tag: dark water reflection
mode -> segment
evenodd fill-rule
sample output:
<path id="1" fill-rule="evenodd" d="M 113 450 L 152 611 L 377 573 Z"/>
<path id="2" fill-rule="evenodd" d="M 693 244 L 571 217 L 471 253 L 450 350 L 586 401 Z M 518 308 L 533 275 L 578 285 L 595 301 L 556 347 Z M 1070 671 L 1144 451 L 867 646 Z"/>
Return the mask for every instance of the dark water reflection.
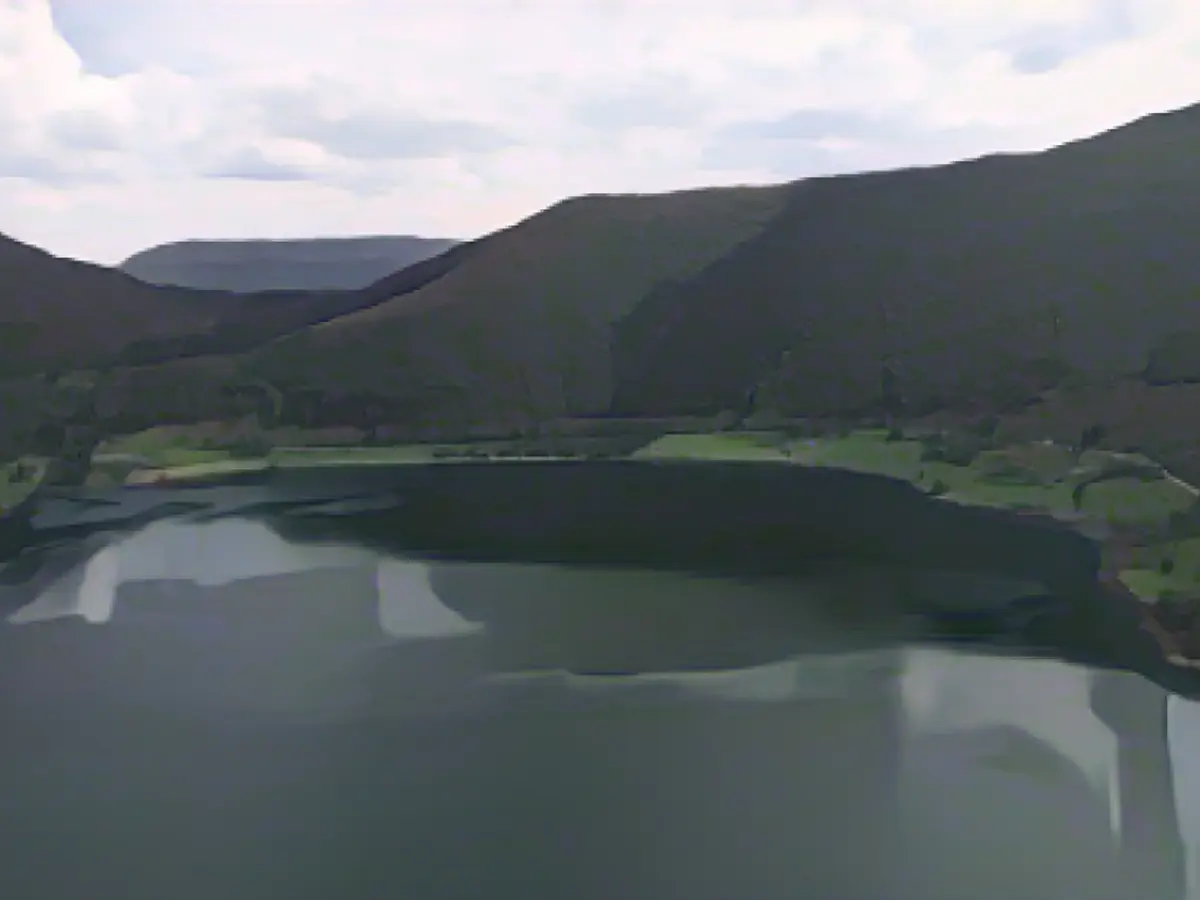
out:
<path id="1" fill-rule="evenodd" d="M 921 644 L 909 619 L 878 599 L 894 586 L 886 569 L 834 569 L 802 579 L 703 579 L 679 574 L 405 560 L 346 544 L 300 545 L 247 518 L 200 523 L 171 520 L 62 547 L 33 590 L 26 581 L 0 589 L 9 617 L 0 632 L 4 727 L 0 761 L 0 897 L 286 898 L 735 898 L 835 897 L 848 900 L 1184 898 L 1187 863 L 1200 845 L 1200 710 L 1137 675 L 1051 660 L 973 654 Z"/>

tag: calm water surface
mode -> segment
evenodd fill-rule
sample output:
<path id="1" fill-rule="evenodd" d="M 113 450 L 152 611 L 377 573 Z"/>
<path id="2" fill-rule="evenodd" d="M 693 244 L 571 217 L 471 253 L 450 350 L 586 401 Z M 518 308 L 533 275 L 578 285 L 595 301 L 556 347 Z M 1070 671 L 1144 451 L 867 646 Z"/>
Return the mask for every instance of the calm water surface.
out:
<path id="1" fill-rule="evenodd" d="M 806 582 L 714 580 L 664 574 L 441 563 L 390 558 L 350 545 L 291 544 L 259 521 L 228 519 L 202 524 L 173 520 L 63 549 L 35 588 L 8 586 L 0 665 L 8 690 L 0 765 L 0 895 L 15 897 L 134 897 L 689 898 L 831 896 L 876 899 L 1200 898 L 1200 709 L 1131 674 L 1093 670 L 1051 660 L 968 654 L 911 642 L 901 619 L 871 626 L 837 611 L 847 595 L 888 588 L 885 574 L 838 572 Z"/>

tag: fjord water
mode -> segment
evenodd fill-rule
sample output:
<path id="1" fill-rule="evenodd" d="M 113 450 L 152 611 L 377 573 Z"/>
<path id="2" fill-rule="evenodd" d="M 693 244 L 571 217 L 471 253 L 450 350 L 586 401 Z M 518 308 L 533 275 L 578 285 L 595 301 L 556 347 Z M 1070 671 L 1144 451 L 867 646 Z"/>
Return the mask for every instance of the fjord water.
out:
<path id="1" fill-rule="evenodd" d="M 1135 674 L 993 653 L 975 654 L 920 643 L 904 617 L 856 614 L 855 595 L 889 590 L 887 573 L 835 571 L 807 579 L 704 579 L 671 573 L 442 562 L 391 557 L 350 544 L 294 544 L 258 520 L 227 518 L 203 523 L 172 519 L 54 549 L 41 577 L 3 588 L 7 620 L 0 632 L 4 727 L 0 750 L 0 895 L 16 897 L 139 897 L 688 898 L 835 896 L 848 899 L 1129 898 L 1172 900 L 1197 895 L 1194 856 L 1200 849 L 1200 711 Z"/>

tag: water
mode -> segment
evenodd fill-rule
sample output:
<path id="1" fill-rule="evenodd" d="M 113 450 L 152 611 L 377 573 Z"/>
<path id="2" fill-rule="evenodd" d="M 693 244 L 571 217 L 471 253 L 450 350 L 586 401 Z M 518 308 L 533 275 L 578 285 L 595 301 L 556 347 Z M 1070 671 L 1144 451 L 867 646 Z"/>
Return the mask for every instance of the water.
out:
<path id="1" fill-rule="evenodd" d="M 968 653 L 922 644 L 905 618 L 845 613 L 846 597 L 890 590 L 887 571 L 835 571 L 807 580 L 698 579 L 677 574 L 435 562 L 390 557 L 350 544 L 301 545 L 281 538 L 267 523 L 237 517 L 202 523 L 173 519 L 64 547 L 54 574 L 13 608 L 0 632 L 0 672 L 7 686 L 0 771 L 0 894 L 16 897 L 413 897 L 778 898 L 802 896 L 911 900 L 1200 897 L 1200 709 L 1136 675 L 1038 659 Z"/>

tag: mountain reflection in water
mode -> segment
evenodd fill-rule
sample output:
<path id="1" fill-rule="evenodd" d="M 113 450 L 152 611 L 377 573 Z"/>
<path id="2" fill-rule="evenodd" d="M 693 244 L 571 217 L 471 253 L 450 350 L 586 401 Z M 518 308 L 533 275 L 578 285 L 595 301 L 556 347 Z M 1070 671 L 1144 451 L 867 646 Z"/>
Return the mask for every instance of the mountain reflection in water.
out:
<path id="1" fill-rule="evenodd" d="M 5 677 L 0 894 L 16 897 L 117 896 L 140 897 L 686 898 L 690 900 L 823 896 L 867 900 L 1130 898 L 1173 900 L 1199 896 L 1195 857 L 1200 850 L 1200 711 L 1139 676 L 1044 659 L 978 655 L 921 644 L 908 618 L 862 598 L 891 589 L 887 571 L 836 569 L 804 579 L 704 579 L 679 574 L 399 559 L 349 544 L 300 545 L 261 522 L 231 517 L 201 524 L 175 518 L 65 548 L 31 596 L 23 585 L 0 588 L 10 614 L 0 633 L 0 671 Z"/>

